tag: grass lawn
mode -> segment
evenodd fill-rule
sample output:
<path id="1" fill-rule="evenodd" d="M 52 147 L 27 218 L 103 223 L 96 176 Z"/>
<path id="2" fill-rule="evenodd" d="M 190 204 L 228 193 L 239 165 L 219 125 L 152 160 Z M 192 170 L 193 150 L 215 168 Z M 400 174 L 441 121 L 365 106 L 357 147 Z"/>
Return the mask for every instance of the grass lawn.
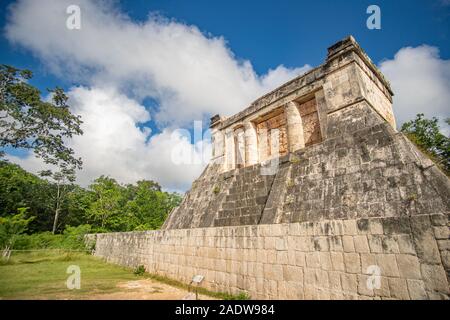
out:
<path id="1" fill-rule="evenodd" d="M 84 299 L 87 295 L 91 295 L 97 293 L 106 293 L 121 290 L 116 286 L 119 282 L 143 279 L 141 277 L 134 275 L 132 270 L 106 263 L 100 259 L 83 253 L 79 253 L 55 251 L 43 251 L 41 252 L 13 253 L 9 262 L 0 264 L 0 299 Z M 76 265 L 80 267 L 81 273 L 81 289 L 69 290 L 66 285 L 66 280 L 71 275 L 66 273 L 67 268 L 71 265 Z"/>
<path id="2" fill-rule="evenodd" d="M 133 270 L 104 262 L 102 259 L 88 254 L 55 250 L 56 251 L 14 252 L 7 263 L 0 261 L 0 299 L 142 299 L 146 300 L 163 299 L 177 300 L 182 299 L 188 294 L 188 285 L 163 276 L 145 273 L 140 275 L 134 274 Z M 251 298 L 244 292 L 236 295 L 220 292 L 213 292 L 200 287 L 198 291 L 200 299 L 206 299 L 245 300 Z M 72 265 L 79 266 L 81 271 L 81 289 L 67 289 L 66 282 L 71 273 L 67 274 L 67 268 Z"/>

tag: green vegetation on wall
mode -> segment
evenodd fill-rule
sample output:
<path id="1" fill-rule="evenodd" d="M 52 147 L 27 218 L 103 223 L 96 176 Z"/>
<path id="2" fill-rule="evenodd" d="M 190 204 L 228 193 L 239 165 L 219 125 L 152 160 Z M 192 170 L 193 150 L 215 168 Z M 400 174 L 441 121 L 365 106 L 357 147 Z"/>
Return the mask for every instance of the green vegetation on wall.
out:
<path id="1" fill-rule="evenodd" d="M 415 119 L 404 123 L 402 126 L 401 131 L 406 134 L 411 141 L 418 146 L 418 148 L 432 160 L 448 175 L 450 175 L 450 138 L 441 133 L 438 123 L 438 119 L 434 117 L 431 119 L 424 118 L 424 114 L 418 114 Z M 446 119 L 446 123 L 450 125 L 450 118 Z"/>

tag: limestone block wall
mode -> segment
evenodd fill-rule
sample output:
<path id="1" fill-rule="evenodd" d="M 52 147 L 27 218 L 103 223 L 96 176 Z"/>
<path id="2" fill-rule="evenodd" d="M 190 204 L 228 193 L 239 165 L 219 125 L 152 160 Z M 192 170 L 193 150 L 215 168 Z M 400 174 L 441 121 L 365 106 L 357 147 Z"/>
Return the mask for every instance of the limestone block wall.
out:
<path id="1" fill-rule="evenodd" d="M 193 275 L 200 274 L 205 276 L 202 286 L 211 290 L 235 293 L 248 292 L 253 299 L 449 299 L 449 282 L 445 271 L 449 264 L 448 216 L 441 214 L 406 217 L 371 218 L 294 223 L 169 230 L 89 235 L 91 239 L 96 238 L 95 255 L 104 258 L 109 262 L 131 267 L 144 265 L 147 271 L 188 283 Z"/>
<path id="2" fill-rule="evenodd" d="M 448 214 L 450 210 L 450 180 L 429 160 L 422 155 L 403 134 L 397 132 L 364 100 L 350 106 L 327 114 L 327 139 L 322 142 L 291 153 L 278 159 L 274 172 L 269 175 L 262 175 L 263 166 L 258 164 L 222 173 L 219 165 L 209 165 L 202 176 L 196 180 L 178 208 L 170 214 L 164 225 L 164 229 L 176 229 L 233 225 L 282 223 L 340 219 L 351 219 L 371 217 L 395 217 L 430 214 Z"/>
<path id="3" fill-rule="evenodd" d="M 359 69 L 359 74 L 362 96 L 369 102 L 373 109 L 377 111 L 393 128 L 396 128 L 396 124 L 395 119 L 392 108 L 392 101 L 390 95 L 388 95 L 382 90 L 383 88 L 381 84 L 377 81 L 370 77 L 371 73 L 367 71 L 367 66 L 361 63 L 357 65 Z"/>
<path id="4" fill-rule="evenodd" d="M 212 290 L 231 292 L 247 291 L 253 298 L 296 299 L 390 299 L 444 299 L 449 297 L 450 251 L 448 216 L 450 212 L 450 180 L 404 136 L 396 131 L 392 108 L 392 92 L 386 80 L 352 38 L 347 38 L 329 48 L 326 63 L 268 93 L 239 113 L 227 118 L 213 117 L 211 125 L 214 149 L 212 160 L 184 197 L 181 204 L 170 213 L 161 231 L 102 234 L 96 235 L 96 255 L 104 257 L 109 261 L 132 267 L 143 264 L 149 271 L 187 282 L 196 274 L 205 275 L 204 286 Z M 258 132 L 258 124 L 265 120 L 264 128 L 282 128 L 281 146 L 286 155 L 276 158 L 275 170 L 267 174 L 264 148 L 273 147 Z M 367 280 L 374 281 L 374 270 L 380 270 L 380 286 L 374 289 L 367 286 Z M 278 111 L 279 118 L 268 117 Z"/>

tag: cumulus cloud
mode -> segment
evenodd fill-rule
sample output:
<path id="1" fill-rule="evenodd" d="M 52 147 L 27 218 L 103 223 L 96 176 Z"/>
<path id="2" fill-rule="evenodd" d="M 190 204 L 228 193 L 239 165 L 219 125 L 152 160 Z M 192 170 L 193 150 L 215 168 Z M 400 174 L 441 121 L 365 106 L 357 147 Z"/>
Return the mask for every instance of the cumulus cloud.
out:
<path id="1" fill-rule="evenodd" d="M 93 179 L 103 174 L 111 176 L 124 183 L 131 183 L 141 179 L 153 179 L 172 190 L 183 191 L 189 187 L 189 182 L 199 175 L 210 154 L 210 146 L 207 139 L 198 141 L 193 145 L 190 138 L 178 131 L 163 130 L 161 133 L 152 135 L 148 128 L 139 128 L 138 124 L 145 122 L 149 119 L 149 114 L 145 107 L 110 88 L 95 88 L 75 87 L 68 91 L 69 101 L 73 112 L 82 116 L 84 135 L 75 137 L 67 142 L 82 158 L 84 163 L 84 168 L 78 175 L 78 182 L 85 186 L 91 183 Z M 44 166 L 41 160 L 31 156 L 23 158 L 9 156 L 9 160 L 18 163 L 28 170 L 35 172 L 41 171 Z M 177 161 L 176 155 L 183 155 L 183 161 Z"/>
<path id="2" fill-rule="evenodd" d="M 309 69 L 307 65 L 301 68 L 290 69 L 280 66 L 266 75 L 258 76 L 249 61 L 237 59 L 227 46 L 225 39 L 206 35 L 195 26 L 185 24 L 152 14 L 142 23 L 133 22 L 114 7 L 113 2 L 85 0 L 78 1 L 81 11 L 81 30 L 71 30 L 66 27 L 66 8 L 74 1 L 68 0 L 42 0 L 38 2 L 31 0 L 21 0 L 12 6 L 5 34 L 13 43 L 17 43 L 31 50 L 56 72 L 67 76 L 67 70 L 73 76 L 90 84 L 107 83 L 129 89 L 138 99 L 150 96 L 160 102 L 160 107 L 154 118 L 164 124 L 185 124 L 193 119 L 201 119 L 205 114 L 220 113 L 226 115 L 231 115 L 244 108 L 249 102 L 278 85 Z"/>
<path id="3" fill-rule="evenodd" d="M 237 58 L 222 37 L 205 34 L 196 27 L 152 14 L 143 22 L 135 22 L 120 11 L 113 1 L 78 0 L 81 11 L 81 30 L 66 29 L 66 8 L 74 2 L 70 0 L 19 0 L 10 7 L 4 33 L 11 43 L 28 49 L 54 74 L 78 85 L 69 90 L 70 102 L 74 112 L 82 116 L 84 135 L 67 141 L 84 162 L 84 169 L 79 173 L 78 181 L 85 186 L 101 174 L 106 174 L 126 183 L 145 178 L 156 180 L 169 190 L 186 190 L 203 169 L 210 147 L 208 140 L 194 141 L 176 129 L 214 114 L 231 115 L 245 108 L 252 100 L 309 69 L 309 65 L 298 68 L 275 67 L 262 75 L 257 74 L 249 61 Z M 394 58 L 380 63 L 380 68 L 391 82 L 395 93 L 394 110 L 399 124 L 415 117 L 420 111 L 429 116 L 449 117 L 450 71 L 449 60 L 440 59 L 437 47 L 421 46 L 415 48 L 407 47 L 398 51 Z M 32 156 L 20 158 L 10 156 L 10 159 L 35 172 L 42 169 L 42 162 Z M 142 104 L 147 97 L 157 102 L 157 110 L 150 110 Z M 174 162 L 174 145 L 179 157 L 190 159 L 191 164 Z M 145 124 L 151 120 L 162 130 L 154 134 Z"/>
<path id="4" fill-rule="evenodd" d="M 195 26 L 182 23 L 150 13 L 145 22 L 135 22 L 121 12 L 113 1 L 78 0 L 77 4 L 81 10 L 81 30 L 66 29 L 66 8 L 74 2 L 70 0 L 19 0 L 10 7 L 5 33 L 10 42 L 29 50 L 47 66 L 55 75 L 80 85 L 71 89 L 69 94 L 74 113 L 82 115 L 84 135 L 68 142 L 83 159 L 84 168 L 77 179 L 84 185 L 101 174 L 108 174 L 123 182 L 131 182 L 144 178 L 153 178 L 169 189 L 186 190 L 194 178 L 198 176 L 204 165 L 199 159 L 211 148 L 206 140 L 194 143 L 175 129 L 214 114 L 231 115 L 243 109 L 254 99 L 290 79 L 310 69 L 309 65 L 291 69 L 281 65 L 262 75 L 257 74 L 249 61 L 238 59 L 228 47 L 224 38 L 205 34 Z M 174 145 L 197 161 L 191 165 L 176 165 L 170 156 Z M 31 156 L 25 159 L 10 158 L 33 171 L 40 170 L 41 162 Z M 151 110 L 152 114 L 141 104 L 148 97 L 158 102 L 157 110 Z M 153 135 L 145 124 L 150 118 L 163 132 Z"/>
<path id="5" fill-rule="evenodd" d="M 449 130 L 447 125 L 442 121 L 446 118 L 450 117 L 450 60 L 445 60 L 440 58 L 438 48 L 425 45 L 417 47 L 406 47 L 399 50 L 395 55 L 393 59 L 384 61 L 380 63 L 380 69 L 384 73 L 391 83 L 395 95 L 393 107 L 399 126 L 406 121 L 413 119 L 419 113 L 424 113 L 426 117 L 430 118 L 434 116 L 440 118 L 443 130 L 448 134 Z"/>

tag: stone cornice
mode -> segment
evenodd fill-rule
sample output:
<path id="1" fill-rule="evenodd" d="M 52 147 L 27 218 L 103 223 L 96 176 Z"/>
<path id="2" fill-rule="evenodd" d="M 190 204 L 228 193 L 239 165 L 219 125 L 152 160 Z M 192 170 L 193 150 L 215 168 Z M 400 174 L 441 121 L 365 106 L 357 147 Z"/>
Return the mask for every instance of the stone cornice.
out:
<path id="1" fill-rule="evenodd" d="M 227 118 L 221 118 L 217 115 L 211 118 L 211 128 L 223 129 L 244 118 L 281 99 L 307 86 L 340 68 L 344 65 L 353 62 L 360 63 L 352 53 L 355 53 L 368 67 L 386 89 L 388 95 L 393 95 L 390 85 L 381 72 L 376 67 L 371 60 L 351 35 L 328 48 L 328 55 L 325 63 L 287 82 L 259 98 L 250 104 L 251 105 L 242 111 Z"/>

